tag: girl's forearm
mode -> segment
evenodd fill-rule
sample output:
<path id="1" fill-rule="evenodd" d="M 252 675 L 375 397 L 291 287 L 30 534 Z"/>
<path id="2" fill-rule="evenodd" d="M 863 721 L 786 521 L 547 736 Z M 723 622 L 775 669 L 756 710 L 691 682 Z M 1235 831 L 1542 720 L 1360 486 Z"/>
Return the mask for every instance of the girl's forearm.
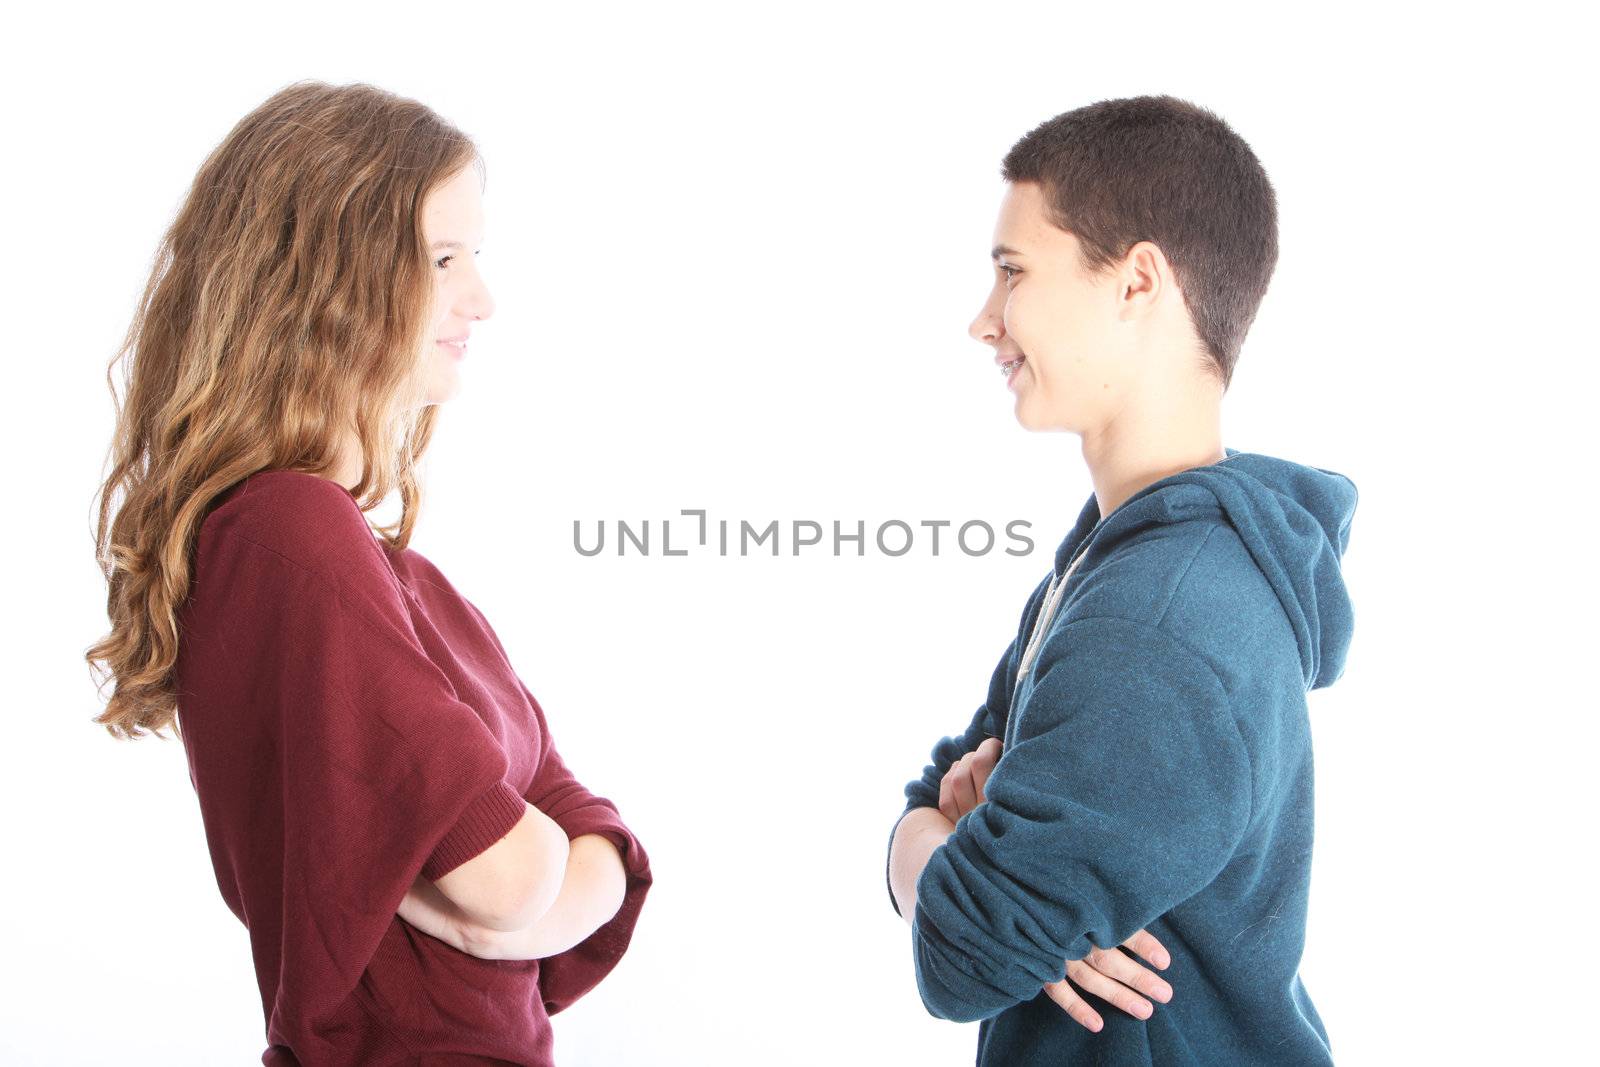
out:
<path id="1" fill-rule="evenodd" d="M 527 927 L 510 931 L 475 930 L 470 938 L 470 953 L 488 959 L 518 960 L 550 957 L 577 945 L 615 915 L 622 905 L 626 884 L 626 872 L 616 846 L 602 834 L 584 834 L 571 840 L 564 878 L 556 900 L 539 920 Z"/>

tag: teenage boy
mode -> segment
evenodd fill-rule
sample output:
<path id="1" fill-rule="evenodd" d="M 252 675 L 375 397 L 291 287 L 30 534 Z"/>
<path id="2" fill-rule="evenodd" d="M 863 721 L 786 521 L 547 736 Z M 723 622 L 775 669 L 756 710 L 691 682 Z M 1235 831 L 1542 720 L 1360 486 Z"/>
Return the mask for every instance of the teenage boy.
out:
<path id="1" fill-rule="evenodd" d="M 1341 676 L 1354 622 L 1340 565 L 1358 495 L 1344 475 L 1222 445 L 1220 403 L 1278 257 L 1275 194 L 1252 149 L 1215 114 L 1170 95 L 1101 101 L 1051 119 L 1021 138 L 1004 159 L 1005 192 L 995 233 L 993 288 L 969 332 L 992 348 L 1025 429 L 1077 433 L 1094 490 L 1035 592 L 968 728 L 937 745 L 891 837 L 887 879 L 894 905 L 911 925 L 917 986 L 930 1013 L 954 1021 L 980 1021 L 978 1064 L 1331 1064 L 1325 1027 L 1299 978 L 1311 872 L 1313 765 L 1306 693 Z"/>

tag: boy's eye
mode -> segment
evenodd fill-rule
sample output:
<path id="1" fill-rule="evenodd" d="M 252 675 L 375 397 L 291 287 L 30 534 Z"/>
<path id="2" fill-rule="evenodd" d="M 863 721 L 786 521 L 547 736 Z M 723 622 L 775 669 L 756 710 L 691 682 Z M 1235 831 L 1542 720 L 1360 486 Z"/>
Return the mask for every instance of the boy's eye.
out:
<path id="1" fill-rule="evenodd" d="M 1020 273 L 1020 269 L 1009 265 L 999 264 L 998 268 L 1003 274 L 1008 283 L 1014 278 L 1016 274 Z"/>

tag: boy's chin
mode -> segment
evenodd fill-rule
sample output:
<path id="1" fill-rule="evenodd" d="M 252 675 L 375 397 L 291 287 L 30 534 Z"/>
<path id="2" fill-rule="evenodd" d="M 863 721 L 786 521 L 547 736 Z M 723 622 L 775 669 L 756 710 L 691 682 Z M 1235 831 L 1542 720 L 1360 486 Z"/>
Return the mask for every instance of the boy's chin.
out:
<path id="1" fill-rule="evenodd" d="M 1059 419 L 1054 417 L 1052 413 L 1046 410 L 1042 410 L 1035 397 L 1024 396 L 1018 398 L 1015 413 L 1016 419 L 1021 427 L 1031 432 L 1045 432 L 1063 429 Z"/>

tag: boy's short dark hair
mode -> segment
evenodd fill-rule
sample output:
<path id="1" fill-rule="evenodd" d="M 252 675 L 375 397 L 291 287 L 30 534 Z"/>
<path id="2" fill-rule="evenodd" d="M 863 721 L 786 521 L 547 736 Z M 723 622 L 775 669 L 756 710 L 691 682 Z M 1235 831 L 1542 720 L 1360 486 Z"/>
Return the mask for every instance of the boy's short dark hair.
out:
<path id="1" fill-rule="evenodd" d="M 1096 274 L 1117 261 L 1138 241 L 1149 240 L 1161 248 L 1175 275 L 1208 360 L 1227 389 L 1241 346 L 1270 281 L 1278 254 L 1276 198 L 1267 175 L 1247 143 L 1212 111 L 1169 95 L 1102 100 L 1049 119 L 1022 137 L 1005 156 L 1001 173 L 1007 182 L 1036 182 L 1042 187 L 1055 225 L 1075 235 L 1081 244 L 1087 269 Z"/>

